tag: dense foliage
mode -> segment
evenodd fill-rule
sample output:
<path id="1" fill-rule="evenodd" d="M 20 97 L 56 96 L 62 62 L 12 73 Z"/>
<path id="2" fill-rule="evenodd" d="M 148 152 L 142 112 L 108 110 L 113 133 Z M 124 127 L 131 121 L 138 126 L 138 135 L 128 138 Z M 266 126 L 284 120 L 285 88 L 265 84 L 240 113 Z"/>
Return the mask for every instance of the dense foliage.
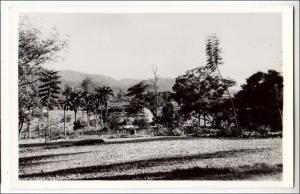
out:
<path id="1" fill-rule="evenodd" d="M 41 99 L 39 96 L 39 88 L 38 88 L 41 83 L 41 77 L 43 77 L 44 70 L 44 66 L 50 62 L 54 62 L 60 57 L 59 53 L 66 47 L 67 41 L 65 40 L 61 40 L 56 32 L 53 32 L 49 34 L 48 38 L 44 38 L 39 30 L 31 26 L 31 24 L 25 21 L 21 21 L 19 28 L 18 51 L 18 71 L 19 105 L 19 134 L 23 127 L 24 120 L 25 121 L 30 121 L 30 116 L 31 118 L 33 110 L 39 110 L 42 108 Z M 28 126 L 30 123 L 28 122 Z"/>
<path id="2" fill-rule="evenodd" d="M 282 117 L 283 95 L 283 78 L 280 73 L 270 69 L 267 73 L 259 72 L 252 75 L 246 80 L 246 84 L 242 85 L 242 89 L 236 94 L 235 98 L 238 105 L 238 112 L 240 124 L 247 129 L 254 130 L 258 128 L 263 125 L 268 126 L 274 131 L 282 131 Z"/>
<path id="3" fill-rule="evenodd" d="M 186 118 L 194 117 L 198 118 L 199 125 L 202 117 L 204 120 L 204 125 L 206 125 L 206 120 L 209 120 L 209 116 L 212 114 L 212 110 L 216 104 L 220 102 L 225 98 L 224 95 L 228 87 L 233 86 L 235 82 L 232 80 L 222 79 L 218 76 L 210 74 L 210 75 L 205 74 L 193 73 L 193 74 L 189 72 L 184 75 L 177 78 L 173 89 L 175 93 L 173 98 L 180 104 L 180 114 Z"/>

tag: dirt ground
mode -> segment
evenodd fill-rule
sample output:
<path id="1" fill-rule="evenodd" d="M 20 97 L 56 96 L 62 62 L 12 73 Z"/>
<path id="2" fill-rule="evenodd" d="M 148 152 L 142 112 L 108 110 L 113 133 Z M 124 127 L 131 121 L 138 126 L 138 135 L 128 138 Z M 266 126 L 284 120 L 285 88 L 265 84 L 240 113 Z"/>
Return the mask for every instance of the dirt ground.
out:
<path id="1" fill-rule="evenodd" d="M 84 179 L 96 180 L 100 179 L 107 180 L 280 180 L 282 172 L 282 138 L 251 139 L 207 138 L 185 137 L 166 137 L 144 138 L 100 139 L 95 137 L 90 139 L 82 140 L 64 140 L 45 144 L 41 141 L 29 142 L 31 141 L 21 141 L 19 147 L 19 178 L 23 180 L 86 180 Z"/>

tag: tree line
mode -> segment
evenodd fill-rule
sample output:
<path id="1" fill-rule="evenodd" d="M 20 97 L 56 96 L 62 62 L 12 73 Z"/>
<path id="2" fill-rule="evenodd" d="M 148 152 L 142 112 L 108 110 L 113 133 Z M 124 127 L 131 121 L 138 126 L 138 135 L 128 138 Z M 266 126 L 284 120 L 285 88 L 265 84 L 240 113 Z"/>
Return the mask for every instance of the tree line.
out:
<path id="1" fill-rule="evenodd" d="M 242 86 L 240 91 L 233 95 L 229 93 L 229 88 L 237 84 L 234 80 L 222 77 L 219 66 L 223 64 L 221 54 L 220 42 L 216 35 L 211 35 L 206 41 L 206 49 L 207 63 L 194 69 L 189 70 L 176 78 L 172 91 L 159 92 L 157 82 L 159 78 L 157 67 L 153 66 L 153 78 L 150 84 L 142 81 L 128 88 L 126 95 L 130 100 L 127 112 L 135 113 L 146 107 L 153 113 L 154 117 L 153 125 L 171 128 L 182 127 L 187 120 L 192 118 L 194 125 L 199 127 L 224 129 L 234 125 L 234 135 L 240 135 L 242 130 L 256 130 L 260 128 L 267 128 L 273 131 L 282 131 L 283 79 L 280 73 L 273 70 L 266 72 L 258 72 L 250 76 Z M 47 38 L 42 38 L 40 31 L 21 22 L 19 33 L 19 59 L 18 63 L 19 75 L 19 134 L 25 122 L 29 123 L 32 116 L 46 107 L 48 109 L 47 128 L 50 128 L 49 110 L 58 107 L 64 111 L 64 132 L 66 136 L 66 111 L 73 110 L 75 119 L 74 129 L 83 127 L 77 119 L 77 112 L 80 110 L 85 111 L 89 127 L 91 114 L 96 115 L 95 124 L 100 124 L 100 129 L 107 129 L 109 114 L 108 106 L 110 98 L 114 96 L 111 88 L 107 86 L 98 86 L 88 78 L 83 80 L 79 89 L 75 90 L 68 86 L 61 90 L 61 84 L 59 80 L 58 71 L 48 69 L 44 66 L 59 59 L 60 54 L 67 46 L 67 40 L 60 40 L 58 34 L 54 33 Z"/>

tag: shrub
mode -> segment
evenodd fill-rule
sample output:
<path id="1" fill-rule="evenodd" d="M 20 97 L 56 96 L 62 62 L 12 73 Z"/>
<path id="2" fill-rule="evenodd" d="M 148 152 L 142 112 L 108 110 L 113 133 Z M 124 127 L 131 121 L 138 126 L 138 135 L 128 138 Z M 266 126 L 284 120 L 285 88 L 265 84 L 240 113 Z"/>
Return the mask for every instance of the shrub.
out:
<path id="1" fill-rule="evenodd" d="M 102 127 L 104 128 L 101 130 L 105 131 L 109 131 L 110 130 L 106 127 Z"/>
<path id="2" fill-rule="evenodd" d="M 195 131 L 195 135 L 198 136 L 208 136 L 212 135 L 215 131 L 212 130 L 207 128 L 199 127 L 194 127 L 193 130 Z"/>
<path id="3" fill-rule="evenodd" d="M 185 126 L 187 127 L 183 127 L 183 130 L 188 134 L 194 134 L 196 132 L 195 128 L 190 126 Z"/>
<path id="4" fill-rule="evenodd" d="M 259 135 L 264 136 L 264 137 L 268 135 L 268 134 L 271 130 L 271 127 L 267 125 L 261 125 L 258 127 L 258 131 Z"/>
<path id="5" fill-rule="evenodd" d="M 62 138 L 60 133 L 59 130 L 50 130 L 49 132 L 48 130 L 47 136 L 48 134 L 48 139 L 51 140 L 57 140 L 61 138 Z"/>
<path id="6" fill-rule="evenodd" d="M 66 117 L 66 123 L 70 122 L 72 117 L 71 115 L 66 115 L 65 119 Z M 64 123 L 64 118 L 63 116 L 60 122 L 63 123 Z"/>
<path id="7" fill-rule="evenodd" d="M 175 128 L 172 130 L 172 134 L 176 136 L 183 136 L 184 135 L 184 131 L 179 129 L 180 128 L 175 127 L 177 128 Z"/>
<path id="8" fill-rule="evenodd" d="M 217 131 L 216 134 L 218 137 L 238 137 L 242 135 L 240 130 L 239 130 L 234 126 L 233 126 Z"/>
<path id="9" fill-rule="evenodd" d="M 72 117 L 71 115 L 66 115 L 66 122 L 70 122 Z"/>
<path id="10" fill-rule="evenodd" d="M 134 135 L 136 133 L 135 129 L 130 129 L 130 135 Z"/>
<path id="11" fill-rule="evenodd" d="M 141 118 L 139 119 L 135 119 L 133 123 L 133 125 L 137 125 L 140 129 L 149 127 L 149 125 L 146 118 Z"/>
<path id="12" fill-rule="evenodd" d="M 74 120 L 73 126 L 73 130 L 75 130 L 75 131 L 79 129 L 81 129 L 87 126 L 87 122 L 78 120 L 76 120 L 75 122 Z"/>
<path id="13" fill-rule="evenodd" d="M 112 114 L 109 118 L 109 125 L 111 130 L 115 130 L 119 129 L 122 124 L 122 121 L 121 123 L 119 118 L 116 114 Z M 125 119 L 124 121 L 126 122 Z"/>
<path id="14" fill-rule="evenodd" d="M 78 138 L 78 134 L 72 133 L 74 134 L 71 134 L 69 138 L 71 139 L 75 139 Z"/>
<path id="15" fill-rule="evenodd" d="M 159 127 L 156 131 L 156 135 L 158 136 L 162 136 L 170 134 L 169 133 L 169 132 L 168 128 L 164 127 Z"/>

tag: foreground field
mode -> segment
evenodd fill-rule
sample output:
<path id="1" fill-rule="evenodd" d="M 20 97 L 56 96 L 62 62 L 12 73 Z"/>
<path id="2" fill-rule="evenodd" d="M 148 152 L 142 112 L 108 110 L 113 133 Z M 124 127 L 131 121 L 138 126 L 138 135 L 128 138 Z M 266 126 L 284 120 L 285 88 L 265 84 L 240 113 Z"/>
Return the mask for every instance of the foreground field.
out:
<path id="1" fill-rule="evenodd" d="M 259 139 L 228 139 L 173 137 L 160 137 L 149 139 L 128 139 L 106 140 L 104 142 L 100 140 L 92 140 L 65 142 L 57 142 L 46 145 L 40 143 L 32 144 L 20 144 L 19 155 L 19 179 L 42 180 L 76 180 L 81 179 L 126 180 L 134 180 L 138 179 L 147 180 L 236 180 L 258 180 L 262 179 L 275 180 L 280 180 L 282 172 L 282 142 L 281 138 Z"/>

